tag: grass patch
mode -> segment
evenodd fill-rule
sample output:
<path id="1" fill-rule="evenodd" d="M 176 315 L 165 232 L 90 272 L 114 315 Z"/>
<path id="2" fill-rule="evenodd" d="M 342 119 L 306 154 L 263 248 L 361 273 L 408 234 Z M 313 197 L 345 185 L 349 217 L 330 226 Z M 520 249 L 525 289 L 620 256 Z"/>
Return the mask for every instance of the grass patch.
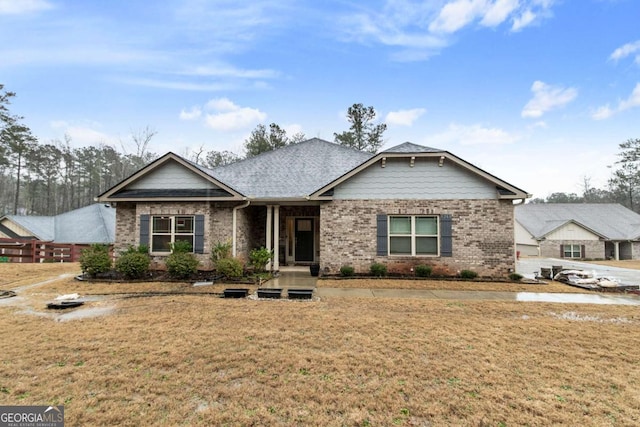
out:
<path id="1" fill-rule="evenodd" d="M 429 425 L 636 425 L 640 423 L 640 371 L 636 355 L 640 342 L 640 315 L 634 306 L 602 306 L 480 301 L 456 301 L 370 298 L 327 298 L 317 302 L 229 300 L 201 294 L 178 295 L 112 300 L 117 310 L 105 317 L 63 322 L 29 314 L 16 307 L 0 306 L 0 327 L 12 335 L 0 354 L 0 393 L 4 405 L 65 404 L 65 418 L 69 425 Z M 121 291 L 127 284 L 79 284 L 63 280 L 28 290 L 44 297 L 92 286 Z"/>

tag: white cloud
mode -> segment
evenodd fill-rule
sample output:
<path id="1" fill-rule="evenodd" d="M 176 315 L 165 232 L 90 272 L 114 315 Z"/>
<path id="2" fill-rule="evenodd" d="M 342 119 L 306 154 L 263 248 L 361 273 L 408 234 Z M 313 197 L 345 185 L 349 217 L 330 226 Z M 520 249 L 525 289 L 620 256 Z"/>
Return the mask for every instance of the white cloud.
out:
<path id="1" fill-rule="evenodd" d="M 635 87 L 632 92 L 627 99 L 618 101 L 618 106 L 614 109 L 610 108 L 609 104 L 600 107 L 592 114 L 592 118 L 596 120 L 601 120 L 609 118 L 616 114 L 632 108 L 640 107 L 640 83 L 637 83 Z"/>
<path id="2" fill-rule="evenodd" d="M 385 122 L 392 125 L 405 126 L 410 126 L 421 116 L 427 111 L 423 108 L 414 108 L 416 109 L 401 110 L 390 112 L 386 115 Z"/>
<path id="3" fill-rule="evenodd" d="M 600 107 L 593 113 L 591 117 L 595 120 L 603 120 L 608 118 L 615 114 L 615 111 L 613 111 L 608 104 L 605 105 Z"/>
<path id="4" fill-rule="evenodd" d="M 49 1 L 43 0 L 0 0 L 0 15 L 7 14 L 15 15 L 32 13 L 52 9 L 53 5 Z"/>
<path id="5" fill-rule="evenodd" d="M 525 106 L 520 115 L 526 118 L 538 118 L 547 112 L 553 109 L 559 108 L 571 102 L 577 97 L 578 91 L 574 88 L 565 88 L 558 86 L 549 85 L 541 81 L 535 81 L 531 88 L 534 96 Z"/>
<path id="6" fill-rule="evenodd" d="M 199 107 L 195 106 L 188 111 L 184 109 L 181 110 L 179 117 L 182 120 L 193 120 L 197 119 L 201 117 L 202 111 Z"/>
<path id="7" fill-rule="evenodd" d="M 123 78 L 119 79 L 113 79 L 121 83 L 133 85 L 167 89 L 186 91 L 207 92 L 224 91 L 236 88 L 234 84 L 227 82 L 201 83 L 197 82 L 173 81 L 165 80 L 140 78 Z"/>
<path id="8" fill-rule="evenodd" d="M 190 68 L 186 68 L 176 74 L 195 76 L 208 77 L 225 77 L 249 79 L 271 79 L 279 77 L 281 73 L 275 70 L 267 69 L 243 69 L 223 64 L 216 65 L 198 65 Z"/>
<path id="9" fill-rule="evenodd" d="M 626 44 L 614 50 L 610 57 L 611 60 L 617 61 L 631 55 L 635 55 L 635 62 L 640 65 L 640 40 L 634 42 Z"/>
<path id="10" fill-rule="evenodd" d="M 535 19 L 537 15 L 528 9 L 523 12 L 517 17 L 513 19 L 512 31 L 517 32 L 530 25 Z"/>
<path id="11" fill-rule="evenodd" d="M 519 31 L 552 15 L 552 7 L 557 0 L 441 0 L 437 1 L 411 0 L 386 0 L 381 10 L 372 10 L 371 2 L 360 4 L 357 12 L 341 17 L 339 24 L 348 41 L 356 41 L 365 44 L 376 43 L 399 48 L 399 52 L 390 53 L 392 59 L 398 61 L 416 61 L 428 59 L 452 43 L 452 34 L 472 25 L 493 28 L 509 22 L 511 26 L 511 31 Z"/>
<path id="12" fill-rule="evenodd" d="M 508 144 L 513 143 L 520 139 L 520 136 L 514 135 L 502 129 L 498 128 L 487 127 L 480 124 L 468 125 L 460 125 L 452 122 L 447 130 L 430 138 L 430 141 L 445 145 L 445 144 L 458 143 L 462 145 L 478 145 L 483 144 L 487 145 L 504 144 Z"/>
<path id="13" fill-rule="evenodd" d="M 505 21 L 519 6 L 519 0 L 498 0 L 489 6 L 480 23 L 485 26 L 494 27 Z"/>
<path id="14" fill-rule="evenodd" d="M 453 33 L 468 25 L 485 12 L 487 7 L 487 0 L 455 0 L 444 5 L 438 16 L 429 26 L 429 30 L 433 32 Z"/>
<path id="15" fill-rule="evenodd" d="M 627 99 L 620 102 L 618 109 L 620 111 L 622 111 L 640 106 L 640 83 L 637 83 L 631 95 Z"/>
<path id="16" fill-rule="evenodd" d="M 267 116 L 267 114 L 257 109 L 246 107 L 241 107 L 226 98 L 211 99 L 206 105 L 207 109 L 216 111 L 215 113 L 206 115 L 205 120 L 206 125 L 217 130 L 226 131 L 242 129 L 265 120 Z"/>
<path id="17" fill-rule="evenodd" d="M 219 98 L 208 101 L 204 108 L 211 110 L 215 110 L 220 112 L 229 111 L 235 111 L 239 109 L 237 105 L 227 98 Z"/>
<path id="18" fill-rule="evenodd" d="M 65 135 L 70 137 L 72 147 L 83 147 L 103 143 L 109 145 L 116 145 L 120 139 L 115 136 L 109 135 L 94 128 L 102 126 L 98 123 L 90 121 L 83 121 L 79 124 L 75 123 L 70 123 L 63 120 L 53 120 L 48 123 L 58 134 L 57 138 L 62 140 Z"/>
<path id="19" fill-rule="evenodd" d="M 551 15 L 551 8 L 556 0 L 454 0 L 446 3 L 442 8 L 437 16 L 429 25 L 429 30 L 435 33 L 454 33 L 478 20 L 480 25 L 493 28 L 511 19 L 512 23 L 511 31 L 516 32 L 542 19 Z"/>

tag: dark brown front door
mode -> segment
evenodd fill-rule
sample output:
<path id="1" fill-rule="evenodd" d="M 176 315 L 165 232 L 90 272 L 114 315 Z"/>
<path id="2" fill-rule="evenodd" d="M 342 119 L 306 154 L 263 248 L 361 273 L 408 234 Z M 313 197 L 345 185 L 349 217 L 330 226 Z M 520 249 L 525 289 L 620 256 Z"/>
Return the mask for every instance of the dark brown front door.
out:
<path id="1" fill-rule="evenodd" d="M 295 262 L 312 262 L 314 259 L 314 222 L 313 218 L 295 218 Z"/>

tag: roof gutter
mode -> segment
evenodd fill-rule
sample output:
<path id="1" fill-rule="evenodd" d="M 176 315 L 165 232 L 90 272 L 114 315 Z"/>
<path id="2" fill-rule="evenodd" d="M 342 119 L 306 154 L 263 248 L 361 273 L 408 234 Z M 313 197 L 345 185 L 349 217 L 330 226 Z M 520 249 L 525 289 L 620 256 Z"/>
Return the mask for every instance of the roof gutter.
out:
<path id="1" fill-rule="evenodd" d="M 244 204 L 234 207 L 232 213 L 232 256 L 235 257 L 237 256 L 237 212 L 239 209 L 243 209 L 249 206 L 251 202 L 250 200 L 246 200 Z"/>

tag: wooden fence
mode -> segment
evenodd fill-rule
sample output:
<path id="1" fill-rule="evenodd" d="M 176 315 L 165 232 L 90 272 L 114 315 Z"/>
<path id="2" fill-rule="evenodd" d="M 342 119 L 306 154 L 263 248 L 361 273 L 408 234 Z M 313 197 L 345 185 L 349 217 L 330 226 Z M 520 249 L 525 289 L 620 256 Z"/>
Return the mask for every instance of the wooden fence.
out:
<path id="1" fill-rule="evenodd" d="M 64 244 L 28 239 L 14 239 L 0 238 L 0 262 L 25 263 L 64 262 L 78 262 L 83 249 L 90 247 L 90 244 Z M 110 252 L 114 249 L 111 244 Z"/>

